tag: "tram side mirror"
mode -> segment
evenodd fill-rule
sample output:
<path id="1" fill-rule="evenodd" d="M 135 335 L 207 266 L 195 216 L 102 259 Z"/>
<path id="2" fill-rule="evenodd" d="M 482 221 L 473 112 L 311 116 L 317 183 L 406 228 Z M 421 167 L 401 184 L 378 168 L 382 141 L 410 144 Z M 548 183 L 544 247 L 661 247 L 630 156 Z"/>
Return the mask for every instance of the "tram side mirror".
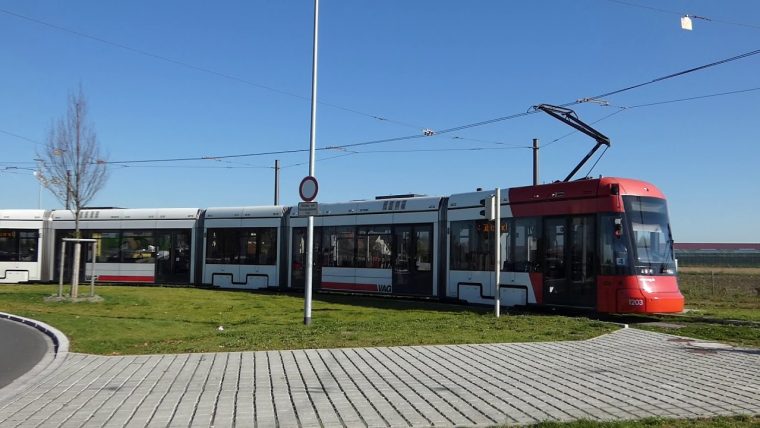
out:
<path id="1" fill-rule="evenodd" d="M 622 224 L 622 219 L 618 218 L 614 219 L 614 236 L 618 239 L 622 238 L 622 229 L 623 231 Z"/>

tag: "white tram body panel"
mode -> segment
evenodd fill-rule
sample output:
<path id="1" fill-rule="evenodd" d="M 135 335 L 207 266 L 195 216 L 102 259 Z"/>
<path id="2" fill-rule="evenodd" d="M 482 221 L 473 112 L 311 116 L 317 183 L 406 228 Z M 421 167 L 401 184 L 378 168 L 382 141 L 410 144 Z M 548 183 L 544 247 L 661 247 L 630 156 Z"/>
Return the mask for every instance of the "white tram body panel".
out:
<path id="1" fill-rule="evenodd" d="M 203 234 L 204 239 L 201 262 L 203 263 L 203 283 L 223 288 L 258 289 L 270 287 L 278 287 L 280 283 L 279 271 L 280 261 L 280 248 L 282 244 L 281 227 L 284 211 L 283 206 L 267 206 L 261 207 L 213 208 L 206 209 Z M 232 240 L 239 244 L 237 251 L 221 251 L 216 247 L 223 245 L 222 240 L 228 241 Z M 261 254 L 266 247 L 266 255 Z M 224 238 L 216 235 L 226 234 Z"/>
<path id="2" fill-rule="evenodd" d="M 79 226 L 83 238 L 94 238 L 98 240 L 96 272 L 96 282 L 155 283 L 193 283 L 196 259 L 193 254 L 196 240 L 196 225 L 201 210 L 194 208 L 162 208 L 158 209 L 85 209 L 80 212 Z M 72 210 L 58 210 L 53 212 L 53 227 L 55 234 L 56 256 L 60 257 L 61 238 L 72 234 L 75 229 L 75 216 Z M 92 277 L 91 247 L 83 243 L 84 279 L 88 280 Z M 57 272 L 59 258 L 50 269 Z M 73 252 L 70 244 L 66 249 L 67 257 Z"/>
<path id="3" fill-rule="evenodd" d="M 438 264 L 439 208 L 441 197 L 415 197 L 413 198 L 385 199 L 339 203 L 319 204 L 319 215 L 314 217 L 315 239 L 322 251 L 314 254 L 315 289 L 335 291 L 352 291 L 372 293 L 437 296 Z M 307 225 L 307 217 L 299 215 L 297 208 L 292 208 L 288 233 L 290 245 L 288 273 L 288 286 L 298 288 L 303 286 L 302 279 L 298 284 L 293 273 L 302 273 L 302 261 L 298 261 L 297 253 L 303 253 L 305 242 L 304 230 Z M 352 254 L 343 254 L 337 240 L 345 240 Z M 411 252 L 408 243 L 418 244 Z M 417 254 L 424 246 L 425 254 Z M 416 288 L 410 287 L 416 284 L 423 284 Z"/>
<path id="4" fill-rule="evenodd" d="M 446 297 L 477 304 L 493 304 L 496 291 L 495 270 L 465 269 L 454 260 L 452 251 L 462 240 L 473 239 L 473 236 L 454 236 L 458 229 L 451 226 L 458 222 L 466 222 L 476 225 L 482 225 L 487 222 L 481 214 L 482 206 L 480 201 L 494 194 L 492 190 L 450 195 L 447 208 L 447 240 L 449 244 L 446 249 L 447 273 Z M 502 229 L 500 244 L 502 248 L 500 282 L 499 290 L 502 306 L 524 305 L 536 303 L 536 298 L 529 273 L 506 270 L 508 254 L 505 250 L 509 244 L 510 235 Z M 502 191 L 500 204 L 502 220 L 513 217 L 506 191 Z M 493 267 L 493 247 L 488 247 L 488 253 L 483 256 L 490 259 Z M 468 230 L 471 235 L 477 228 Z M 472 258 L 477 255 L 469 254 Z"/>
<path id="5" fill-rule="evenodd" d="M 45 210 L 0 210 L 0 283 L 16 283 L 34 281 L 49 281 L 51 277 L 46 260 L 52 252 L 49 242 L 50 228 L 50 212 Z"/>

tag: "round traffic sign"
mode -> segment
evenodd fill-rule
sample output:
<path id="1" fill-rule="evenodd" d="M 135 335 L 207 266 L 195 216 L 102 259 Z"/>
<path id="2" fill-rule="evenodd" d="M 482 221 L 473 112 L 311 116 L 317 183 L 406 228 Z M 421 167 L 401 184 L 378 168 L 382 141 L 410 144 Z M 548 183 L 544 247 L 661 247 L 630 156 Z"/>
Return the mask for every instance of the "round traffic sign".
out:
<path id="1" fill-rule="evenodd" d="M 299 188 L 299 193 L 302 200 L 306 202 L 311 202 L 316 198 L 318 191 L 318 183 L 316 178 L 312 176 L 305 176 L 301 182 Z"/>

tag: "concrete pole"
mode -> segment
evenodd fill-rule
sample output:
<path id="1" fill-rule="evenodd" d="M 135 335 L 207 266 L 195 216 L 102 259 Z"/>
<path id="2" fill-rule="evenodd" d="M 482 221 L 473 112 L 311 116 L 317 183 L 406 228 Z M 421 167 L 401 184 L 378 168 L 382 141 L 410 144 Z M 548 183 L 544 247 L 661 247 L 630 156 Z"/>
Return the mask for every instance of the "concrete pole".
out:
<path id="1" fill-rule="evenodd" d="M 314 7 L 313 49 L 313 63 L 311 105 L 310 145 L 309 164 L 309 175 L 315 178 L 315 160 L 316 126 L 317 74 L 318 54 L 318 32 L 319 0 L 314 0 Z M 305 289 L 304 324 L 308 326 L 311 324 L 312 313 L 312 292 L 313 250 L 314 219 L 312 215 L 308 216 L 307 230 L 305 278 Z"/>
<path id="2" fill-rule="evenodd" d="M 90 294 L 90 298 L 95 296 L 94 288 L 95 289 L 96 266 L 97 250 L 97 241 L 92 243 L 92 264 L 91 275 Z"/>
<path id="3" fill-rule="evenodd" d="M 59 280 L 58 297 L 62 299 L 63 293 L 64 271 L 65 264 L 66 246 L 66 241 L 61 241 L 61 257 L 59 265 Z"/>
<path id="4" fill-rule="evenodd" d="M 538 156 L 539 146 L 539 139 L 534 138 L 533 141 L 533 186 L 538 185 L 539 181 L 539 160 Z"/>
<path id="5" fill-rule="evenodd" d="M 79 271 L 78 267 L 80 262 L 81 256 L 81 242 L 75 240 L 74 248 L 74 252 L 72 272 L 71 296 L 72 300 L 76 299 L 78 297 L 79 275 L 78 276 Z"/>
<path id="6" fill-rule="evenodd" d="M 279 199 L 280 191 L 279 189 L 280 185 L 279 181 L 280 165 L 279 160 L 275 160 L 275 164 L 274 168 L 275 172 L 274 187 L 274 205 L 279 205 Z"/>

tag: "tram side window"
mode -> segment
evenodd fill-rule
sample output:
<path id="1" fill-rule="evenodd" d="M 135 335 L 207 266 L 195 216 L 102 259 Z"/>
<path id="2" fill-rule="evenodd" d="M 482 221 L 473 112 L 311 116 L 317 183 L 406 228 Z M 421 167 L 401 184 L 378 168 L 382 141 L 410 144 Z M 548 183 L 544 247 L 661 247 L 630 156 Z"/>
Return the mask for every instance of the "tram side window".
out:
<path id="1" fill-rule="evenodd" d="M 251 228 L 247 229 L 231 229 L 230 231 L 239 237 L 240 241 L 240 250 L 239 254 L 233 254 L 231 258 L 233 261 L 239 259 L 241 264 L 262 265 L 274 265 L 276 261 L 276 255 L 277 237 L 276 228 Z"/>
<path id="2" fill-rule="evenodd" d="M 5 230 L 0 230 L 0 261 L 13 261 L 36 262 L 38 258 L 37 243 L 38 245 L 38 231 L 34 230 L 13 230 L 7 229 Z"/>
<path id="3" fill-rule="evenodd" d="M 277 257 L 277 228 L 260 228 L 259 231 L 258 260 L 258 264 L 265 265 L 275 265 Z"/>
<path id="4" fill-rule="evenodd" d="M 390 225 L 374 225 L 370 226 L 358 226 L 356 246 L 357 250 L 356 261 L 356 267 L 361 268 L 389 268 L 391 264 L 391 248 L 392 238 Z"/>
<path id="5" fill-rule="evenodd" d="M 452 270 L 476 270 L 475 264 L 473 260 L 477 243 L 477 238 L 475 230 L 475 223 L 472 221 L 457 221 L 451 223 L 450 230 L 450 264 Z"/>
<path id="6" fill-rule="evenodd" d="M 90 234 L 92 238 L 97 240 L 97 252 L 96 261 L 99 263 L 118 263 L 120 259 L 120 241 L 119 232 L 106 232 L 94 231 Z M 87 262 L 91 261 L 91 253 L 89 250 L 88 253 Z"/>
<path id="7" fill-rule="evenodd" d="M 152 231 L 144 230 L 130 230 L 128 231 L 123 231 L 121 245 L 122 262 L 131 263 L 155 263 L 155 245 Z"/>
<path id="8" fill-rule="evenodd" d="M 539 270 L 537 259 L 538 255 L 538 242 L 539 238 L 536 218 L 515 218 L 513 230 L 514 238 L 514 250 L 512 254 L 514 261 L 514 271 L 519 272 L 534 272 Z"/>
<path id="9" fill-rule="evenodd" d="M 493 240 L 494 228 L 492 223 L 485 220 L 467 220 L 451 222 L 451 244 L 450 248 L 451 270 L 460 270 L 489 271 L 494 269 L 493 261 L 494 257 Z M 509 221 L 504 219 L 501 226 L 502 232 L 509 229 Z M 501 242 L 503 250 L 507 245 L 509 239 L 503 233 Z M 501 258 L 503 262 L 507 258 L 508 250 L 505 250 Z"/>
<path id="10" fill-rule="evenodd" d="M 34 230 L 15 230 L 7 229 L 5 230 L 0 230 L 0 261 L 13 261 L 36 262 L 38 258 L 37 243 L 38 245 L 38 231 Z"/>
<path id="11" fill-rule="evenodd" d="M 324 227 L 324 241 L 323 266 L 332 267 L 355 267 L 354 258 L 354 226 L 342 226 L 340 227 Z"/>

